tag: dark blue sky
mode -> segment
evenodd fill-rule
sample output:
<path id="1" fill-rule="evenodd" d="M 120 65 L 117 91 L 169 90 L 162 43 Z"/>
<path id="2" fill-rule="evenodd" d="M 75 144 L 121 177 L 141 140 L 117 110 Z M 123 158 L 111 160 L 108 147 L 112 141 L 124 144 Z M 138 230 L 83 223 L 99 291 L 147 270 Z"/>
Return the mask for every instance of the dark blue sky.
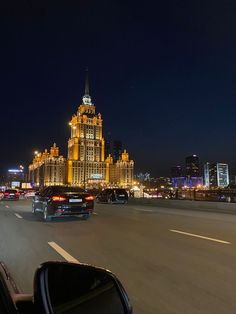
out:
<path id="1" fill-rule="evenodd" d="M 55 141 L 66 156 L 69 133 L 68 121 L 79 105 L 84 91 L 84 81 L 85 69 L 89 67 L 90 77 L 90 93 L 93 101 L 104 120 L 104 131 L 110 130 L 113 138 L 121 139 L 136 163 L 136 170 L 150 171 L 154 175 L 168 175 L 170 166 L 181 163 L 187 155 L 195 153 L 199 155 L 201 161 L 221 161 L 228 162 L 232 168 L 236 168 L 236 151 L 235 147 L 236 131 L 236 1 L 121 1 L 101 0 L 68 2 L 52 1 L 24 1 L 10 2 L 0 7 L 1 26 L 0 73 L 1 87 L 0 100 L 1 106 L 0 125 L 1 143 L 0 166 L 5 167 L 28 163 L 31 159 L 34 149 L 42 150 Z"/>

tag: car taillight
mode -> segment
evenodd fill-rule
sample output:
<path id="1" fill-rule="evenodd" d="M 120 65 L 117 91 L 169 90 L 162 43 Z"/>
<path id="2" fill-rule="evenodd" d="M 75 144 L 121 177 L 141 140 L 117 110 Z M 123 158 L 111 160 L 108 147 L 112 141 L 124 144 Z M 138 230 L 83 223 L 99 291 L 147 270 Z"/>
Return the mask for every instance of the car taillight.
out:
<path id="1" fill-rule="evenodd" d="M 19 197 L 17 196 L 20 196 L 20 194 L 21 193 L 17 192 L 16 191 L 15 196 Z"/>
<path id="2" fill-rule="evenodd" d="M 87 201 L 93 201 L 94 199 L 94 197 L 92 196 L 86 196 L 85 199 Z"/>
<path id="3" fill-rule="evenodd" d="M 62 196 L 52 196 L 51 200 L 52 198 L 52 201 L 57 202 L 65 201 L 66 199 L 66 197 Z"/>
<path id="4" fill-rule="evenodd" d="M 5 196 L 9 196 L 10 193 L 9 192 L 5 192 L 4 195 Z"/>

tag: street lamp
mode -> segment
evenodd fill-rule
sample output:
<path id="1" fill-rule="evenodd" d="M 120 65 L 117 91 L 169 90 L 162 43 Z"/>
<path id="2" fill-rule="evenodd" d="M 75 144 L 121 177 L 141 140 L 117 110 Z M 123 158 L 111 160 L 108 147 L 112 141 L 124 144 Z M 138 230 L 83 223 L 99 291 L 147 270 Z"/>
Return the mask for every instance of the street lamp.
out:
<path id="1" fill-rule="evenodd" d="M 84 160 L 83 164 L 84 170 L 84 183 L 83 181 L 84 185 L 84 190 L 86 190 L 86 176 L 87 160 L 87 140 L 86 135 L 86 131 L 85 129 L 84 144 Z"/>

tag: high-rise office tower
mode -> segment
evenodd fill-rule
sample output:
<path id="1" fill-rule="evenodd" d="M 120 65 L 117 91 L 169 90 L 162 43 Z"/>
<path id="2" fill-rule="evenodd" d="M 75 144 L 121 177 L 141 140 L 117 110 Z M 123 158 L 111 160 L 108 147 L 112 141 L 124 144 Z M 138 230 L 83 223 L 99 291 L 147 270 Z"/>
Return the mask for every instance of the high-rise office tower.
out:
<path id="1" fill-rule="evenodd" d="M 122 154 L 122 142 L 119 140 L 114 140 L 113 143 L 113 151 L 112 155 L 113 157 L 113 161 L 116 162 L 119 160 L 121 160 Z"/>
<path id="2" fill-rule="evenodd" d="M 229 184 L 229 173 L 228 164 L 222 163 L 211 163 L 207 162 L 204 166 L 204 175 L 205 185 L 209 188 L 223 187 L 227 187 Z"/>
<path id="3" fill-rule="evenodd" d="M 192 177 L 196 177 L 200 176 L 199 159 L 197 155 L 193 155 L 186 157 L 186 176 Z"/>

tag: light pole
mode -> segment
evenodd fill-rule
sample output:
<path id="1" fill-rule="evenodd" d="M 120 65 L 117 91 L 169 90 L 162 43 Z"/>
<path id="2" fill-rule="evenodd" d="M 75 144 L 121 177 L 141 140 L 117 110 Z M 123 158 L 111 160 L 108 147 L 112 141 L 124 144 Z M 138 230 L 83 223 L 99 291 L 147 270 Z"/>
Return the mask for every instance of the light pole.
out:
<path id="1" fill-rule="evenodd" d="M 84 183 L 83 181 L 84 185 L 84 190 L 86 190 L 86 174 L 87 158 L 87 144 L 86 133 L 85 131 L 84 142 Z"/>
<path id="2" fill-rule="evenodd" d="M 22 174 L 22 177 L 21 175 L 22 182 L 26 180 L 25 179 L 24 167 L 25 166 L 21 165 L 19 167 Z"/>

